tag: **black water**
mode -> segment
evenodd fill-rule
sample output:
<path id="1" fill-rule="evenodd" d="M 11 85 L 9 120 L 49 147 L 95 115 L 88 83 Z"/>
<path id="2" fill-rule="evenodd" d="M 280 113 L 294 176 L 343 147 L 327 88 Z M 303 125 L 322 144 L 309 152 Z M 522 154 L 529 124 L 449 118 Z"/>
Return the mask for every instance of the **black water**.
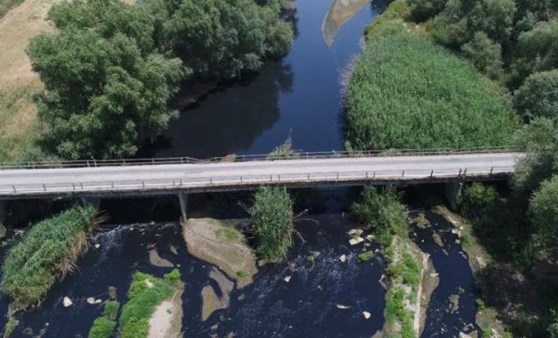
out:
<path id="1" fill-rule="evenodd" d="M 360 9 L 352 18 L 341 27 L 331 47 L 327 45 L 322 34 L 322 24 L 334 0 L 297 0 L 296 22 L 298 34 L 288 55 L 281 62 L 269 62 L 258 76 L 251 80 L 210 94 L 194 106 L 183 110 L 180 117 L 172 122 L 166 134 L 166 146 L 156 151 L 154 155 L 160 157 L 187 156 L 199 158 L 248 153 L 268 153 L 291 135 L 294 148 L 309 151 L 343 150 L 342 116 L 340 74 L 351 58 L 361 51 L 360 43 L 365 28 L 378 14 L 378 10 L 369 4 Z"/>

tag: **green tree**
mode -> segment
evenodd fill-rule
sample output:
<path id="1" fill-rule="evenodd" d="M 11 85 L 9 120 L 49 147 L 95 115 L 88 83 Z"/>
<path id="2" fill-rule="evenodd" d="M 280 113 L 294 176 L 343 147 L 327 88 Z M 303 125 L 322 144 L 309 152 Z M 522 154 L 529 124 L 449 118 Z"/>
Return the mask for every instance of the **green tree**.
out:
<path id="1" fill-rule="evenodd" d="M 501 45 L 493 41 L 483 32 L 477 32 L 471 41 L 462 46 L 463 53 L 481 72 L 494 79 L 499 78 L 502 73 L 502 65 L 503 65 L 501 53 Z"/>
<path id="2" fill-rule="evenodd" d="M 149 36 L 153 30 L 152 21 L 141 6 L 127 6 L 116 0 L 91 0 L 86 2 L 64 3 L 53 8 L 50 17 L 58 29 L 57 33 L 44 33 L 31 40 L 28 51 L 34 70 L 38 71 L 46 89 L 38 105 L 38 115 L 45 128 L 45 142 L 60 156 L 73 159 L 96 157 L 105 158 L 135 155 L 139 143 L 162 132 L 171 118 L 176 116 L 177 112 L 167 107 L 167 102 L 178 89 L 178 85 L 184 74 L 180 60 L 168 58 L 152 50 L 153 41 Z"/>
<path id="3" fill-rule="evenodd" d="M 516 92 L 514 98 L 514 104 L 518 112 L 529 118 L 538 117 L 544 117 L 552 119 L 558 118 L 558 70 L 552 70 L 533 74 L 528 77 L 520 88 Z"/>
<path id="4" fill-rule="evenodd" d="M 411 15 L 414 21 L 419 22 L 423 22 L 433 17 L 443 11 L 448 1 L 449 0 L 407 0 L 408 4 L 413 7 Z"/>
<path id="5" fill-rule="evenodd" d="M 293 38 L 292 26 L 279 18 L 280 6 L 276 1 L 272 1 L 268 4 L 261 6 L 257 4 L 252 0 L 233 0 L 229 1 L 213 0 L 202 1 L 190 0 L 183 0 L 177 7 L 170 19 L 165 25 L 165 32 L 170 45 L 177 55 L 181 57 L 187 66 L 194 70 L 194 76 L 207 80 L 229 80 L 241 76 L 246 73 L 258 71 L 262 67 L 264 57 L 282 56 L 289 48 Z"/>
<path id="6" fill-rule="evenodd" d="M 530 212 L 532 216 L 532 222 L 535 228 L 534 239 L 537 246 L 548 247 L 549 245 L 556 244 L 556 238 L 558 234 L 558 176 L 553 176 L 552 178 L 542 183 L 541 188 L 531 196 L 530 203 Z"/>
<path id="7" fill-rule="evenodd" d="M 253 230 L 257 241 L 257 253 L 266 260 L 280 260 L 284 258 L 292 245 L 293 219 L 293 210 L 292 201 L 285 187 L 273 187 L 263 186 L 255 193 L 253 206 L 249 210 L 254 222 Z"/>

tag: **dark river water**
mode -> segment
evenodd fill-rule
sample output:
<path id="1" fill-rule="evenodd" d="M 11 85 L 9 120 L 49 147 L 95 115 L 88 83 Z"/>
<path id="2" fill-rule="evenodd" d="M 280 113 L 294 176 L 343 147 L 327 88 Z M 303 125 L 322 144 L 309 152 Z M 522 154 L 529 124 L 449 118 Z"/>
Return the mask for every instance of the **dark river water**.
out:
<path id="1" fill-rule="evenodd" d="M 158 157 L 188 156 L 202 158 L 232 154 L 254 153 L 261 154 L 268 153 L 291 136 L 294 148 L 309 151 L 343 150 L 342 114 L 340 77 L 343 70 L 351 59 L 360 52 L 364 29 L 380 12 L 371 5 L 361 0 L 297 0 L 296 23 L 297 36 L 288 55 L 281 62 L 268 62 L 259 75 L 249 81 L 209 94 L 197 104 L 183 110 L 180 117 L 172 122 L 159 149 L 153 152 Z M 353 2 L 359 5 L 347 8 L 357 13 L 342 25 L 331 17 L 341 19 L 353 13 L 338 14 L 343 8 L 342 4 Z M 326 42 L 322 28 L 328 32 L 334 29 L 337 33 L 331 47 Z"/>
<path id="2" fill-rule="evenodd" d="M 256 275 L 254 283 L 241 290 L 232 290 L 230 307 L 215 312 L 204 322 L 201 318 L 201 289 L 210 283 L 209 272 L 213 267 L 187 253 L 178 222 L 178 202 L 173 198 L 103 201 L 100 207 L 110 219 L 89 239 L 93 247 L 78 263 L 79 269 L 54 286 L 39 310 L 16 314 L 21 323 L 12 337 L 86 337 L 93 320 L 102 312 L 102 306 L 86 304 L 86 297 L 108 299 L 108 286 L 117 287 L 118 301 L 125 302 L 132 274 L 139 270 L 160 276 L 171 269 L 153 266 L 149 260 L 149 250 L 153 249 L 179 269 L 185 284 L 183 327 L 186 337 L 224 337 L 233 332 L 237 337 L 370 337 L 382 328 L 385 292 L 379 282 L 385 267 L 380 255 L 362 264 L 355 256 L 365 248 L 349 245 L 347 231 L 359 225 L 344 216 L 358 191 L 351 189 L 311 189 L 294 192 L 297 210 L 309 209 L 308 218 L 295 224 L 305 241 L 297 240 L 285 263 L 265 266 Z M 180 117 L 172 123 L 162 142 L 152 152 L 157 156 L 189 156 L 201 158 L 237 153 L 267 153 L 291 136 L 294 149 L 310 151 L 343 150 L 342 112 L 340 78 L 344 68 L 359 51 L 364 29 L 380 11 L 364 0 L 297 0 L 296 25 L 297 36 L 290 52 L 282 61 L 268 62 L 260 74 L 252 79 L 210 93 L 196 104 L 184 109 Z M 447 229 L 450 225 L 428 213 L 433 223 L 440 224 L 441 234 L 449 244 L 443 251 L 432 242 L 431 229 L 415 231 L 414 239 L 424 251 L 430 254 L 440 278 L 440 286 L 435 290 L 428 310 L 424 337 L 454 337 L 467 325 L 474 326 L 474 300 L 477 296 L 470 270 L 460 247 Z M 221 218 L 248 216 L 238 205 L 238 200 L 249 201 L 248 194 L 212 194 L 190 198 L 189 212 L 193 215 Z M 448 311 L 449 295 L 459 293 L 461 306 L 457 312 Z M 6 313 L 8 306 L 7 299 L 0 295 L 0 311 Z M 62 307 L 62 299 L 69 296 L 75 304 L 68 308 Z M 346 264 L 339 261 L 341 254 L 348 257 Z M 362 311 L 370 312 L 371 318 L 365 320 Z M 283 280 L 287 276 L 292 277 L 288 283 Z M 341 310 L 339 304 L 350 307 Z M 307 258 L 318 253 L 314 260 Z M 7 320 L 1 317 L 0 326 Z"/>

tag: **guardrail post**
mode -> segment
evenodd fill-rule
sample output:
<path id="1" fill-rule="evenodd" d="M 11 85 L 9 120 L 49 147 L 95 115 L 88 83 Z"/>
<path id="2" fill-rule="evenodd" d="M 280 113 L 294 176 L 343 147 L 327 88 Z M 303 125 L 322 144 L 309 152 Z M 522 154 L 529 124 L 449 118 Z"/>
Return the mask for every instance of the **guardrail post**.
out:
<path id="1" fill-rule="evenodd" d="M 142 180 L 142 188 L 145 188 L 145 182 L 146 181 Z"/>
<path id="2" fill-rule="evenodd" d="M 278 181 L 282 180 L 281 179 L 280 174 L 278 174 Z"/>
<path id="3" fill-rule="evenodd" d="M 210 177 L 210 184 L 213 185 L 213 179 L 214 178 Z"/>
<path id="4" fill-rule="evenodd" d="M 114 181 L 111 181 L 111 186 L 113 190 L 114 188 Z"/>
<path id="5" fill-rule="evenodd" d="M 402 177 L 404 177 L 405 171 L 404 169 L 402 172 Z"/>
<path id="6" fill-rule="evenodd" d="M 272 177 L 274 176 L 270 175 L 270 182 L 272 182 Z"/>
<path id="7" fill-rule="evenodd" d="M 94 163 L 94 166 L 97 167 L 97 164 L 96 159 L 93 159 Z"/>
<path id="8" fill-rule="evenodd" d="M 430 177 L 433 178 L 434 170 L 431 170 L 431 173 Z"/>
<path id="9" fill-rule="evenodd" d="M 43 188 L 45 192 L 47 189 L 46 190 L 46 186 L 47 185 L 43 184 Z"/>
<path id="10" fill-rule="evenodd" d="M 87 167 L 91 167 L 90 166 L 89 160 L 86 160 Z"/>
<path id="11" fill-rule="evenodd" d="M 337 177 L 336 175 L 338 181 L 339 179 L 339 172 L 337 172 Z"/>
<path id="12" fill-rule="evenodd" d="M 459 170 L 458 177 L 460 177 L 462 172 L 462 171 L 461 167 Z"/>
<path id="13" fill-rule="evenodd" d="M 463 173 L 463 177 L 465 177 L 467 172 L 467 168 L 466 168 Z"/>
<path id="14" fill-rule="evenodd" d="M 490 175 L 494 174 L 493 173 L 493 171 L 494 167 L 491 167 L 490 171 Z"/>
<path id="15" fill-rule="evenodd" d="M 84 190 L 84 187 L 82 182 L 80 182 L 81 188 L 81 190 Z"/>
<path id="16" fill-rule="evenodd" d="M 308 173 L 308 177 L 307 175 L 308 180 L 310 180 L 310 173 Z"/>
<path id="17" fill-rule="evenodd" d="M 15 186 L 16 185 L 12 185 L 13 191 L 15 194 L 17 192 Z"/>
<path id="18" fill-rule="evenodd" d="M 73 189 L 75 192 L 76 188 L 75 183 L 72 183 Z"/>

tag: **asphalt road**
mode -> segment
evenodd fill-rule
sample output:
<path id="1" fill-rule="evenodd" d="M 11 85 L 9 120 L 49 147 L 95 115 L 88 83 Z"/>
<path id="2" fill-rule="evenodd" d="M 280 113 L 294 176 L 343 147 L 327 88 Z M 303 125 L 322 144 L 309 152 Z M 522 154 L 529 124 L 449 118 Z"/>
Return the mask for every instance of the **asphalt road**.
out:
<path id="1" fill-rule="evenodd" d="M 267 182 L 326 181 L 359 179 L 357 178 L 412 180 L 431 176 L 436 177 L 455 177 L 467 170 L 466 175 L 479 176 L 494 173 L 511 173 L 518 158 L 523 155 L 519 153 L 503 153 L 485 154 L 375 157 L 277 160 L 271 161 L 225 162 L 217 163 L 98 167 L 93 168 L 25 169 L 16 169 L 0 170 L 0 196 L 11 196 L 21 194 L 62 193 L 76 191 L 112 191 L 138 189 L 163 189 L 178 186 L 187 188 L 217 185 L 230 186 L 249 183 L 259 184 Z"/>

